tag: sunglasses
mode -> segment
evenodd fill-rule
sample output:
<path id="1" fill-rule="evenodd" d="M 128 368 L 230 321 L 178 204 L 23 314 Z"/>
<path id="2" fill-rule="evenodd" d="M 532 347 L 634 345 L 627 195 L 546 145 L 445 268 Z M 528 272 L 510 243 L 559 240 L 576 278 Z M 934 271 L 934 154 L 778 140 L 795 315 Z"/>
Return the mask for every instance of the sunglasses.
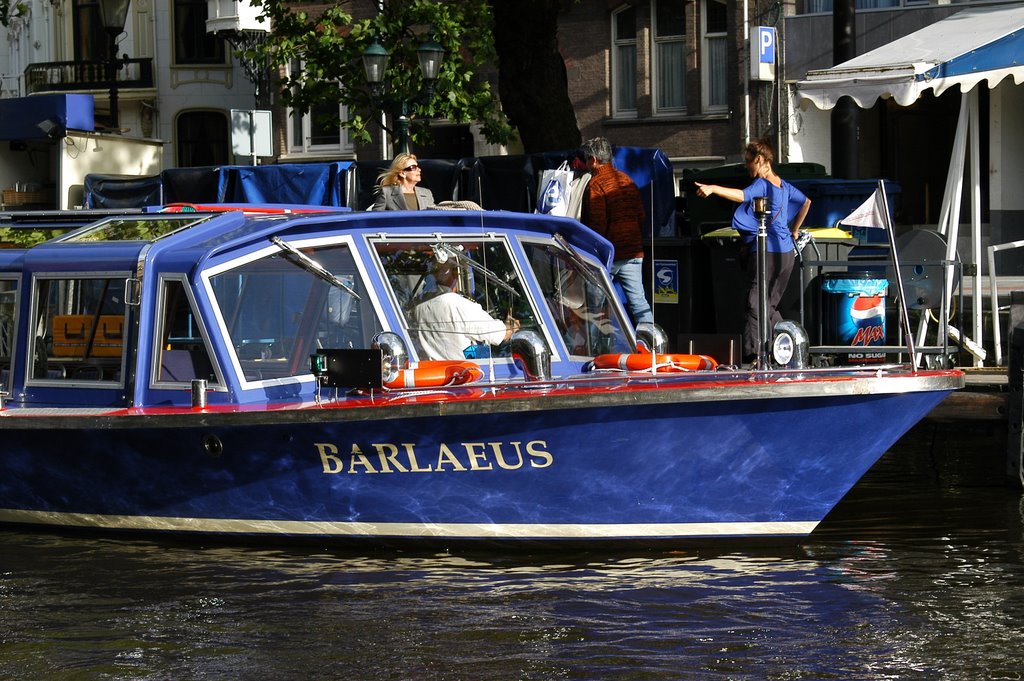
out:
<path id="1" fill-rule="evenodd" d="M 419 169 L 421 167 L 417 164 L 413 164 L 403 168 L 403 172 L 408 172 L 410 171 Z"/>

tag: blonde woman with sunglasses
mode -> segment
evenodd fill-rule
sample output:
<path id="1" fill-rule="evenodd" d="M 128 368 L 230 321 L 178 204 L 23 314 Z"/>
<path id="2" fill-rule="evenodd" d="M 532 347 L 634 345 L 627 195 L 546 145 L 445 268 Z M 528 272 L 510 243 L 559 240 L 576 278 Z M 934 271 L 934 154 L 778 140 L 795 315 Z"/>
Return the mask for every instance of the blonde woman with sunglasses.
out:
<path id="1" fill-rule="evenodd" d="M 417 186 L 422 178 L 422 171 L 414 154 L 400 153 L 394 159 L 388 169 L 379 175 L 374 202 L 370 210 L 420 210 L 434 207 L 435 203 L 432 193 L 429 189 Z"/>

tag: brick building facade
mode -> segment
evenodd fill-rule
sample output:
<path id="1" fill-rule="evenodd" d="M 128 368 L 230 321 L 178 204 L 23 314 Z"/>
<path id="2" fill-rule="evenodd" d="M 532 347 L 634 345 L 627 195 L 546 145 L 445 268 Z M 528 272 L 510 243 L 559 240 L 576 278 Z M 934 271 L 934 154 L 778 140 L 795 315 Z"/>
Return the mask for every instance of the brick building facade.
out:
<path id="1" fill-rule="evenodd" d="M 559 37 L 569 76 L 570 97 L 575 104 L 579 126 L 584 137 L 607 136 L 614 144 L 659 148 L 678 164 L 695 166 L 737 161 L 745 137 L 771 133 L 772 126 L 759 111 L 764 107 L 749 105 L 751 132 L 747 132 L 746 72 L 748 65 L 744 35 L 743 3 L 706 0 L 688 2 L 649 0 L 618 4 L 608 0 L 587 0 L 572 4 L 560 20 Z M 616 21 L 625 12 L 632 12 L 636 28 L 636 110 L 620 113 L 614 104 L 615 78 Z M 685 27 L 685 34 L 677 34 L 682 64 L 658 64 L 658 52 L 665 30 L 658 27 L 659 16 L 665 24 L 665 17 Z M 709 102 L 709 21 L 715 24 L 712 28 L 725 30 L 712 39 L 720 42 L 719 53 L 724 52 L 724 64 L 719 63 L 717 76 L 725 79 L 716 85 L 725 98 Z M 658 104 L 659 72 L 682 81 L 682 96 L 669 108 Z M 750 83 L 751 95 L 758 96 L 766 87 L 760 83 Z"/>
<path id="2" fill-rule="evenodd" d="M 569 89 L 582 137 L 606 136 L 616 145 L 661 148 L 678 169 L 710 166 L 738 161 L 745 139 L 767 135 L 776 145 L 780 142 L 776 83 L 748 81 L 749 58 L 745 34 L 756 23 L 777 27 L 781 35 L 781 16 L 765 15 L 757 7 L 766 3 L 713 0 L 584 0 L 566 3 L 558 21 L 559 48 L 565 60 Z M 486 143 L 472 126 L 450 126 L 439 120 L 434 124 L 436 141 L 430 148 L 418 148 L 418 154 L 442 157 L 517 153 L 517 148 L 502 149 Z M 283 122 L 278 131 L 279 161 L 296 161 L 317 156 L 377 158 L 388 155 L 378 136 L 369 145 L 340 144 L 317 153 L 300 145 L 284 123 L 291 120 L 283 109 L 275 111 L 275 120 Z M 373 11 L 372 1 L 356 0 L 348 8 L 357 17 Z M 628 85 L 635 89 L 634 97 L 622 101 L 622 88 Z M 791 3 L 771 4 L 778 14 Z M 623 61 L 626 49 L 631 55 Z"/>

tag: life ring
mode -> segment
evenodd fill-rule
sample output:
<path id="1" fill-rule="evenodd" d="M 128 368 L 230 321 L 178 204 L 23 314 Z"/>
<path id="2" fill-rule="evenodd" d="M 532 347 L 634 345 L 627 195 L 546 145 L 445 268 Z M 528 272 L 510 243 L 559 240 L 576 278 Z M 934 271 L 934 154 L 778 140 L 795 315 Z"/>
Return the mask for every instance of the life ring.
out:
<path id="1" fill-rule="evenodd" d="M 714 370 L 717 366 L 717 361 L 709 356 L 689 354 L 656 354 L 655 359 L 656 372 L 673 372 L 707 370 Z M 634 371 L 650 371 L 652 364 L 652 355 L 648 353 L 634 353 L 630 354 L 605 354 L 596 356 L 593 361 L 593 367 L 599 369 L 616 369 Z"/>
<path id="2" fill-rule="evenodd" d="M 483 377 L 483 372 L 478 365 L 470 361 L 448 360 L 426 360 L 418 363 L 417 367 L 401 370 L 396 378 L 386 383 L 387 388 L 433 387 L 461 385 L 474 382 Z"/>

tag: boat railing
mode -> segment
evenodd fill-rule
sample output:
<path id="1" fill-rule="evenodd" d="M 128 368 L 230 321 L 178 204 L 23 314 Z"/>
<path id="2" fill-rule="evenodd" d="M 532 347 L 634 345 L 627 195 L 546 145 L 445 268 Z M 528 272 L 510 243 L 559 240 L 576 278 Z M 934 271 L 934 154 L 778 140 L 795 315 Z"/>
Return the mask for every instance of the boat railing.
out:
<path id="1" fill-rule="evenodd" d="M 876 378 L 909 373 L 906 363 L 887 363 L 875 365 L 823 366 L 798 368 L 780 368 L 762 369 L 720 365 L 717 369 L 673 372 L 652 372 L 608 369 L 538 380 L 519 377 L 490 380 L 486 379 L 458 385 L 362 389 L 355 392 L 318 387 L 316 402 L 323 404 L 344 400 L 355 394 L 369 395 L 386 399 L 398 399 L 431 395 L 451 395 L 489 393 L 496 396 L 526 394 L 537 397 L 547 392 L 559 392 L 567 390 L 605 387 L 616 390 L 626 387 L 672 388 L 682 386 L 715 388 L 729 385 L 778 382 L 784 384 L 804 380 L 814 380 L 825 376 L 836 379 L 871 376 Z"/>

